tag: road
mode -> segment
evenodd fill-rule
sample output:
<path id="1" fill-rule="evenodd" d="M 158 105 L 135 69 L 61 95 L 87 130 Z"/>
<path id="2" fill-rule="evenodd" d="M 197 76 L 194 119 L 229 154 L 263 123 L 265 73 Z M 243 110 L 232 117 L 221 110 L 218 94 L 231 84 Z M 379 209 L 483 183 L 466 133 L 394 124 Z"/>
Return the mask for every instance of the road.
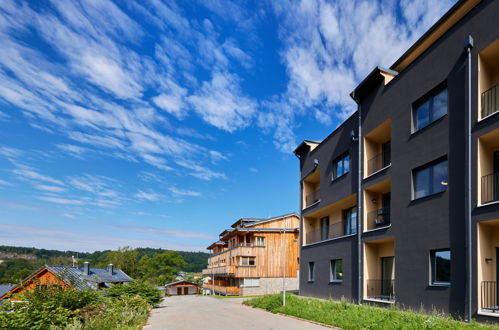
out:
<path id="1" fill-rule="evenodd" d="M 330 329 L 304 321 L 280 315 L 273 314 L 259 309 L 255 309 L 241 304 L 244 298 L 217 299 L 207 296 L 176 296 L 165 298 L 158 308 L 153 309 L 147 324 L 144 326 L 144 330 L 157 330 L 161 329 L 184 330 L 218 330 L 261 329 L 284 330 L 309 330 Z"/>

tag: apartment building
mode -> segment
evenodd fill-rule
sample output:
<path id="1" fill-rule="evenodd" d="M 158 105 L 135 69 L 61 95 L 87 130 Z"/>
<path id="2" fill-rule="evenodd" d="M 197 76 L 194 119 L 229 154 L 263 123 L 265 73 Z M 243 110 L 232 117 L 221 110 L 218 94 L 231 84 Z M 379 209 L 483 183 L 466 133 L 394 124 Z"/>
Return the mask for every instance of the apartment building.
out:
<path id="1" fill-rule="evenodd" d="M 357 111 L 321 142 L 305 140 L 294 151 L 300 160 L 301 182 L 301 218 L 300 295 L 327 298 L 346 298 L 360 303 L 391 304 L 414 308 L 437 309 L 459 317 L 499 320 L 498 286 L 499 260 L 499 1 L 462 0 L 457 3 L 405 53 L 389 69 L 375 68 L 350 95 L 358 105 Z"/>
<path id="2" fill-rule="evenodd" d="M 276 293 L 281 292 L 285 284 L 286 290 L 298 290 L 299 252 L 299 215 L 293 213 L 266 219 L 252 218 L 243 218 L 236 221 L 230 228 L 223 231 L 219 236 L 219 240 L 210 245 L 207 249 L 211 251 L 212 255 L 208 260 L 208 267 L 203 270 L 203 275 L 212 278 L 202 285 L 206 292 L 221 295 L 252 295 Z"/>

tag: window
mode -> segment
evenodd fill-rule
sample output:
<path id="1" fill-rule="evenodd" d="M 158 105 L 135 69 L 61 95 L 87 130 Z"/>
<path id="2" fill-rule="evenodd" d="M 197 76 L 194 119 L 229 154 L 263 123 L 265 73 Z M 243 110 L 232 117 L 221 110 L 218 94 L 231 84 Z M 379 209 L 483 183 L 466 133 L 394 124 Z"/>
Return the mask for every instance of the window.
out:
<path id="1" fill-rule="evenodd" d="M 308 281 L 311 282 L 315 281 L 315 262 L 309 262 L 309 267 L 308 272 L 309 270 L 308 277 Z"/>
<path id="2" fill-rule="evenodd" d="M 244 287 L 259 287 L 259 278 L 244 278 Z"/>
<path id="3" fill-rule="evenodd" d="M 357 209 L 355 205 L 354 207 L 344 210 L 343 211 L 343 219 L 344 231 L 344 235 L 355 234 L 357 231 Z"/>
<path id="4" fill-rule="evenodd" d="M 345 154 L 333 162 L 333 180 L 342 176 L 348 173 L 349 171 L 349 162 L 350 164 L 349 154 Z"/>
<path id="5" fill-rule="evenodd" d="M 433 94 L 427 98 L 420 102 L 416 102 L 414 113 L 414 131 L 420 130 L 434 121 L 442 117 L 447 113 L 448 101 L 448 96 L 447 89 L 444 89 L 435 94 Z"/>
<path id="6" fill-rule="evenodd" d="M 266 238 L 258 236 L 256 237 L 255 238 L 255 245 L 258 246 L 262 246 L 266 245 L 264 243 L 265 240 L 264 239 Z"/>
<path id="7" fill-rule="evenodd" d="M 447 178 L 447 159 L 434 164 L 426 166 L 420 169 L 414 171 L 414 177 L 413 175 L 414 185 L 414 199 L 420 198 L 426 196 L 440 192 L 445 191 L 448 185 Z"/>
<path id="8" fill-rule="evenodd" d="M 241 266 L 255 266 L 255 257 L 241 257 Z"/>
<path id="9" fill-rule="evenodd" d="M 329 217 L 323 217 L 322 219 L 321 217 L 320 223 L 321 241 L 327 240 L 329 237 Z"/>
<path id="10" fill-rule="evenodd" d="M 330 265 L 331 269 L 330 278 L 330 282 L 341 282 L 343 279 L 343 274 L 342 259 L 338 259 L 336 260 L 331 260 L 331 264 Z"/>
<path id="11" fill-rule="evenodd" d="M 432 284 L 441 285 L 450 285 L 450 275 L 451 253 L 449 249 L 445 250 L 439 250 L 431 251 L 431 258 L 432 280 Z"/>

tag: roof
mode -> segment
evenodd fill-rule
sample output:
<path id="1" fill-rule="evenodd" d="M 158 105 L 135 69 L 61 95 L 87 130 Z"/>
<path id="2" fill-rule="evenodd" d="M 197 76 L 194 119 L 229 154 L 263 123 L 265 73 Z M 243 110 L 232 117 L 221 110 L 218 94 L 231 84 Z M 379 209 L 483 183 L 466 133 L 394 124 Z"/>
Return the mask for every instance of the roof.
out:
<path id="1" fill-rule="evenodd" d="M 448 31 L 479 3 L 482 0 L 460 0 L 449 10 L 429 29 L 389 68 L 399 72 L 404 69 L 430 47 L 442 36 Z"/>
<path id="2" fill-rule="evenodd" d="M 306 149 L 311 149 L 311 146 L 316 146 L 320 144 L 322 142 L 320 141 L 314 141 L 305 139 L 297 146 L 293 152 L 295 155 L 299 155 L 300 154 Z"/>
<path id="3" fill-rule="evenodd" d="M 82 267 L 59 266 L 45 265 L 45 267 L 59 277 L 79 290 L 87 289 L 98 290 L 98 283 L 122 283 L 134 280 L 121 270 L 113 267 L 113 272 L 111 275 L 107 268 L 89 268 L 89 275 L 85 275 Z"/>
<path id="4" fill-rule="evenodd" d="M 264 222 L 272 221 L 287 217 L 294 216 L 300 217 L 299 216 L 296 212 L 292 212 L 292 213 L 285 214 L 269 218 L 242 218 L 236 221 L 232 226 L 234 228 L 239 228 L 235 226 L 240 222 L 240 223 L 244 225 L 242 227 L 254 226 Z"/>
<path id="5" fill-rule="evenodd" d="M 0 297 L 2 296 L 9 291 L 15 287 L 17 286 L 14 284 L 0 284 Z"/>
<path id="6" fill-rule="evenodd" d="M 175 284 L 186 283 L 191 284 L 196 286 L 200 286 L 197 284 L 189 281 L 181 280 L 179 281 L 177 281 L 169 283 L 164 285 L 165 287 L 172 286 L 177 285 Z"/>
<path id="7" fill-rule="evenodd" d="M 388 75 L 392 77 L 397 76 L 398 72 L 378 66 L 376 66 L 366 77 L 362 82 L 357 85 L 357 86 L 351 94 L 352 97 L 356 99 L 356 95 L 367 87 L 368 88 L 371 84 L 376 83 L 379 79 L 384 79 L 384 75 Z"/>

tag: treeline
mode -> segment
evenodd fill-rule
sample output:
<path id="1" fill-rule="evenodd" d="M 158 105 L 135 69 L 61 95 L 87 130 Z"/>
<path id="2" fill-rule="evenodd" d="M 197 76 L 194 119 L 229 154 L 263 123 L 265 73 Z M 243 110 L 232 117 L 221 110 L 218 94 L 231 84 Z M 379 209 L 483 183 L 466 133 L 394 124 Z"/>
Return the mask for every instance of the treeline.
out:
<path id="1" fill-rule="evenodd" d="M 18 283 L 38 268 L 45 264 L 72 266 L 72 256 L 77 257 L 79 267 L 87 260 L 94 267 L 105 267 L 110 263 L 123 270 L 133 278 L 143 280 L 155 285 L 163 284 L 175 280 L 175 274 L 180 271 L 191 272 L 199 272 L 206 267 L 209 254 L 202 252 L 173 251 L 164 249 L 142 248 L 133 249 L 126 247 L 116 250 L 97 251 L 92 253 L 83 253 L 75 251 L 63 251 L 21 247 L 0 246 L 0 254 L 34 255 L 36 260 L 13 258 L 4 259 L 0 266 L 0 283 Z"/>

